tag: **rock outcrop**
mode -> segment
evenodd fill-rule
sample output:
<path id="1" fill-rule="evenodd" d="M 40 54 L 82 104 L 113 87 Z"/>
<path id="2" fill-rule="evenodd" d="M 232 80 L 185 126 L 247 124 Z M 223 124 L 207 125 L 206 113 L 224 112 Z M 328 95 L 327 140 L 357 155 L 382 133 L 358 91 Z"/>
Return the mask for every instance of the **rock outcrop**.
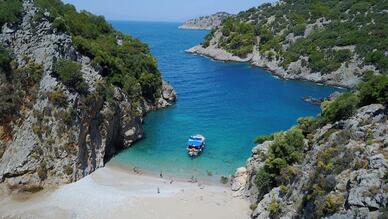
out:
<path id="1" fill-rule="evenodd" d="M 218 13 L 208 16 L 199 17 L 199 18 L 192 19 L 179 26 L 180 29 L 189 29 L 206 30 L 210 30 L 219 26 L 224 19 L 232 15 L 228 14 L 230 13 L 222 12 L 218 12 Z"/>
<path id="2" fill-rule="evenodd" d="M 332 124 L 328 124 L 318 130 L 306 140 L 303 162 L 293 166 L 297 173 L 296 177 L 287 184 L 273 188 L 267 193 L 263 195 L 259 194 L 256 178 L 257 171 L 265 165 L 265 161 L 268 156 L 268 149 L 273 142 L 268 141 L 256 146 L 252 151 L 252 155 L 247 161 L 246 166 L 238 169 L 232 182 L 232 188 L 237 196 L 249 198 L 252 203 L 252 218 L 312 218 L 312 206 L 324 213 L 326 218 L 385 218 L 388 201 L 388 184 L 387 180 L 388 168 L 387 148 L 388 144 L 388 117 L 387 110 L 383 105 L 375 104 L 361 107 L 353 117 Z M 319 190 L 318 184 L 324 185 L 325 191 Z M 322 199 L 316 198 L 313 204 L 311 200 L 313 196 L 326 198 Z M 323 182 L 316 181 L 323 177 Z M 321 160 L 326 159 L 331 161 L 326 165 L 327 160 Z"/>
<path id="3" fill-rule="evenodd" d="M 89 174 L 98 168 L 102 167 L 113 155 L 124 148 L 128 147 L 143 136 L 142 121 L 146 112 L 166 107 L 172 104 L 176 98 L 176 93 L 168 83 L 164 82 L 159 92 L 160 98 L 154 102 L 147 101 L 143 98 L 134 100 L 119 88 L 114 86 L 112 99 L 108 101 L 104 99 L 99 89 L 104 83 L 100 70 L 92 66 L 91 60 L 77 51 L 73 45 L 71 36 L 65 33 L 55 31 L 50 21 L 48 12 L 44 13 L 44 17 L 39 23 L 34 20 L 37 10 L 32 0 L 23 0 L 23 17 L 19 23 L 13 25 L 5 24 L 0 35 L 0 43 L 13 53 L 16 63 L 20 68 L 27 65 L 27 59 L 42 66 L 42 71 L 35 100 L 28 107 L 24 107 L 18 119 L 0 127 L 0 145 L 3 153 L 0 153 L 0 185 L 11 190 L 33 191 L 38 190 L 46 186 L 73 182 Z M 82 76 L 88 87 L 89 95 L 84 95 L 69 89 L 60 81 L 52 75 L 54 62 L 60 59 L 67 59 L 74 60 L 82 66 Z M 6 128 L 10 129 L 6 139 L 2 137 Z M 60 97 L 63 104 L 57 104 L 53 99 Z"/>

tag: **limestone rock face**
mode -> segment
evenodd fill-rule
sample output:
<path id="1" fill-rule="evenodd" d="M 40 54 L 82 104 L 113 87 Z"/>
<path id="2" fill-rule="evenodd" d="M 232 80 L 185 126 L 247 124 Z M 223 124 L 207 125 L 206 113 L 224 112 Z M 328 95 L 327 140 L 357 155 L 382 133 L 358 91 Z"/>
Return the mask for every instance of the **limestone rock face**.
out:
<path id="1" fill-rule="evenodd" d="M 132 143 L 143 137 L 142 119 L 147 111 L 163 108 L 172 104 L 176 98 L 176 93 L 168 83 L 163 82 L 163 87 L 160 91 L 160 99 L 154 103 L 149 103 L 143 99 L 140 103 L 135 103 L 119 88 L 115 88 L 112 101 L 105 101 L 98 93 L 97 87 L 102 78 L 100 70 L 93 67 L 89 58 L 77 52 L 73 45 L 71 36 L 64 33 L 57 33 L 48 19 L 49 15 L 47 11 L 40 23 L 34 22 L 34 16 L 38 12 L 31 0 L 23 0 L 23 18 L 19 24 L 11 26 L 6 24 L 1 28 L 0 43 L 13 53 L 18 66 L 27 66 L 26 57 L 34 62 L 43 66 L 42 77 L 38 85 L 37 97 L 30 108 L 26 108 L 16 122 L 10 124 L 11 129 L 11 138 L 0 140 L 0 187 L 13 190 L 32 191 L 46 186 L 73 182 L 89 174 L 106 163 L 114 154 L 126 147 L 130 147 Z M 51 74 L 54 62 L 64 58 L 76 61 L 82 66 L 81 71 L 84 79 L 88 86 L 90 95 L 84 96 L 67 88 Z M 63 93 L 66 102 L 65 106 L 56 106 L 49 98 L 53 92 Z M 0 126 L 0 132 L 4 132 L 6 127 Z"/>
<path id="2" fill-rule="evenodd" d="M 206 30 L 210 30 L 214 28 L 219 26 L 223 20 L 231 15 L 225 12 L 220 12 L 209 16 L 205 16 L 189 20 L 180 26 L 178 27 L 181 29 L 194 29 L 201 30 L 199 29 Z"/>
<path id="3" fill-rule="evenodd" d="M 257 171 L 264 166 L 264 162 L 268 156 L 268 149 L 272 142 L 268 141 L 255 147 L 252 151 L 252 155 L 247 161 L 246 166 L 238 169 L 232 182 L 232 188 L 237 196 L 248 198 L 256 207 L 252 214 L 252 218 L 268 218 L 276 205 L 279 210 L 277 214 L 278 218 L 293 218 L 304 217 L 309 218 L 309 203 L 306 199 L 308 195 L 306 188 L 313 185 L 317 176 L 321 163 L 319 156 L 331 150 L 337 151 L 331 158 L 338 160 L 333 165 L 335 172 L 324 177 L 324 183 L 330 190 L 326 197 L 331 199 L 331 203 L 336 203 L 332 200 L 341 200 L 331 214 L 327 214 L 325 218 L 384 218 L 383 213 L 388 201 L 387 185 L 388 163 L 387 155 L 388 137 L 387 109 L 383 105 L 375 104 L 360 108 L 354 116 L 348 119 L 327 125 L 315 131 L 314 135 L 305 140 L 307 146 L 304 153 L 303 161 L 293 166 L 299 170 L 295 179 L 282 187 L 275 187 L 267 194 L 259 195 L 255 180 Z M 329 199 L 322 200 L 321 206 L 328 208 L 333 206 L 327 204 Z"/>
<path id="4" fill-rule="evenodd" d="M 157 107 L 158 109 L 167 107 L 174 103 L 176 100 L 177 96 L 175 91 L 171 85 L 168 82 L 164 81 L 162 83 L 162 89 L 161 96 L 158 101 L 157 103 Z"/>

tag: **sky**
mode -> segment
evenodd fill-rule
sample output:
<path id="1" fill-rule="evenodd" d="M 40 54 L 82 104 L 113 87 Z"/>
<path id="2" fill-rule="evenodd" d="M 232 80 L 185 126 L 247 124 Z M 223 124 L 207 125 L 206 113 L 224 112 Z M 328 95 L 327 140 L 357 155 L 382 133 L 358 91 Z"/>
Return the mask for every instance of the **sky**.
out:
<path id="1" fill-rule="evenodd" d="M 64 0 L 64 2 L 74 4 L 78 10 L 86 10 L 98 15 L 103 15 L 109 20 L 128 20 L 151 21 L 184 21 L 193 18 L 205 15 L 209 15 L 218 12 L 223 11 L 231 13 L 237 13 L 240 11 L 246 10 L 252 7 L 255 7 L 267 2 L 273 2 L 276 0 Z"/>

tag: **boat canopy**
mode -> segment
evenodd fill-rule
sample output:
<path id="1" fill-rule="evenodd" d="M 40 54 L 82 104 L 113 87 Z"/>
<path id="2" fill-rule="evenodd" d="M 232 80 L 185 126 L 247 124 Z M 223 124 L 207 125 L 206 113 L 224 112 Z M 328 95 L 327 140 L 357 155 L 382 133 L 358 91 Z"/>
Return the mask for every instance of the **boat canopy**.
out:
<path id="1" fill-rule="evenodd" d="M 198 147 L 202 145 L 203 144 L 202 139 L 197 139 L 191 138 L 189 139 L 187 144 L 190 146 Z"/>

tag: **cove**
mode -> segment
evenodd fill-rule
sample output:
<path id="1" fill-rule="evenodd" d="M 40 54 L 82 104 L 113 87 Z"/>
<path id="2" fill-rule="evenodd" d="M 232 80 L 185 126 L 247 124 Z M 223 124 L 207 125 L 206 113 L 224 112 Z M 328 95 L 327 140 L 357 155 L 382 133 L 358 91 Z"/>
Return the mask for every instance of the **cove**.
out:
<path id="1" fill-rule="evenodd" d="M 111 162 L 130 167 L 135 167 L 154 172 L 159 171 L 181 177 L 206 177 L 210 171 L 214 177 L 233 174 L 236 168 L 243 165 L 249 156 L 254 145 L 253 141 L 257 135 L 268 134 L 290 128 L 296 122 L 297 118 L 305 116 L 314 116 L 320 112 L 320 107 L 303 101 L 303 96 L 324 97 L 337 90 L 336 88 L 323 86 L 308 82 L 283 80 L 275 78 L 267 71 L 242 63 L 226 63 L 214 61 L 207 58 L 186 53 L 185 50 L 201 42 L 207 31 L 189 30 L 178 30 L 179 23 L 111 21 L 112 25 L 119 30 L 138 38 L 149 45 L 153 54 L 157 58 L 159 67 L 164 78 L 172 84 L 178 93 L 178 100 L 175 106 L 165 110 L 149 113 L 144 121 L 145 138 L 113 158 Z M 200 133 L 207 137 L 207 146 L 204 152 L 200 157 L 193 159 L 188 157 L 185 151 L 187 138 L 191 135 Z"/>

